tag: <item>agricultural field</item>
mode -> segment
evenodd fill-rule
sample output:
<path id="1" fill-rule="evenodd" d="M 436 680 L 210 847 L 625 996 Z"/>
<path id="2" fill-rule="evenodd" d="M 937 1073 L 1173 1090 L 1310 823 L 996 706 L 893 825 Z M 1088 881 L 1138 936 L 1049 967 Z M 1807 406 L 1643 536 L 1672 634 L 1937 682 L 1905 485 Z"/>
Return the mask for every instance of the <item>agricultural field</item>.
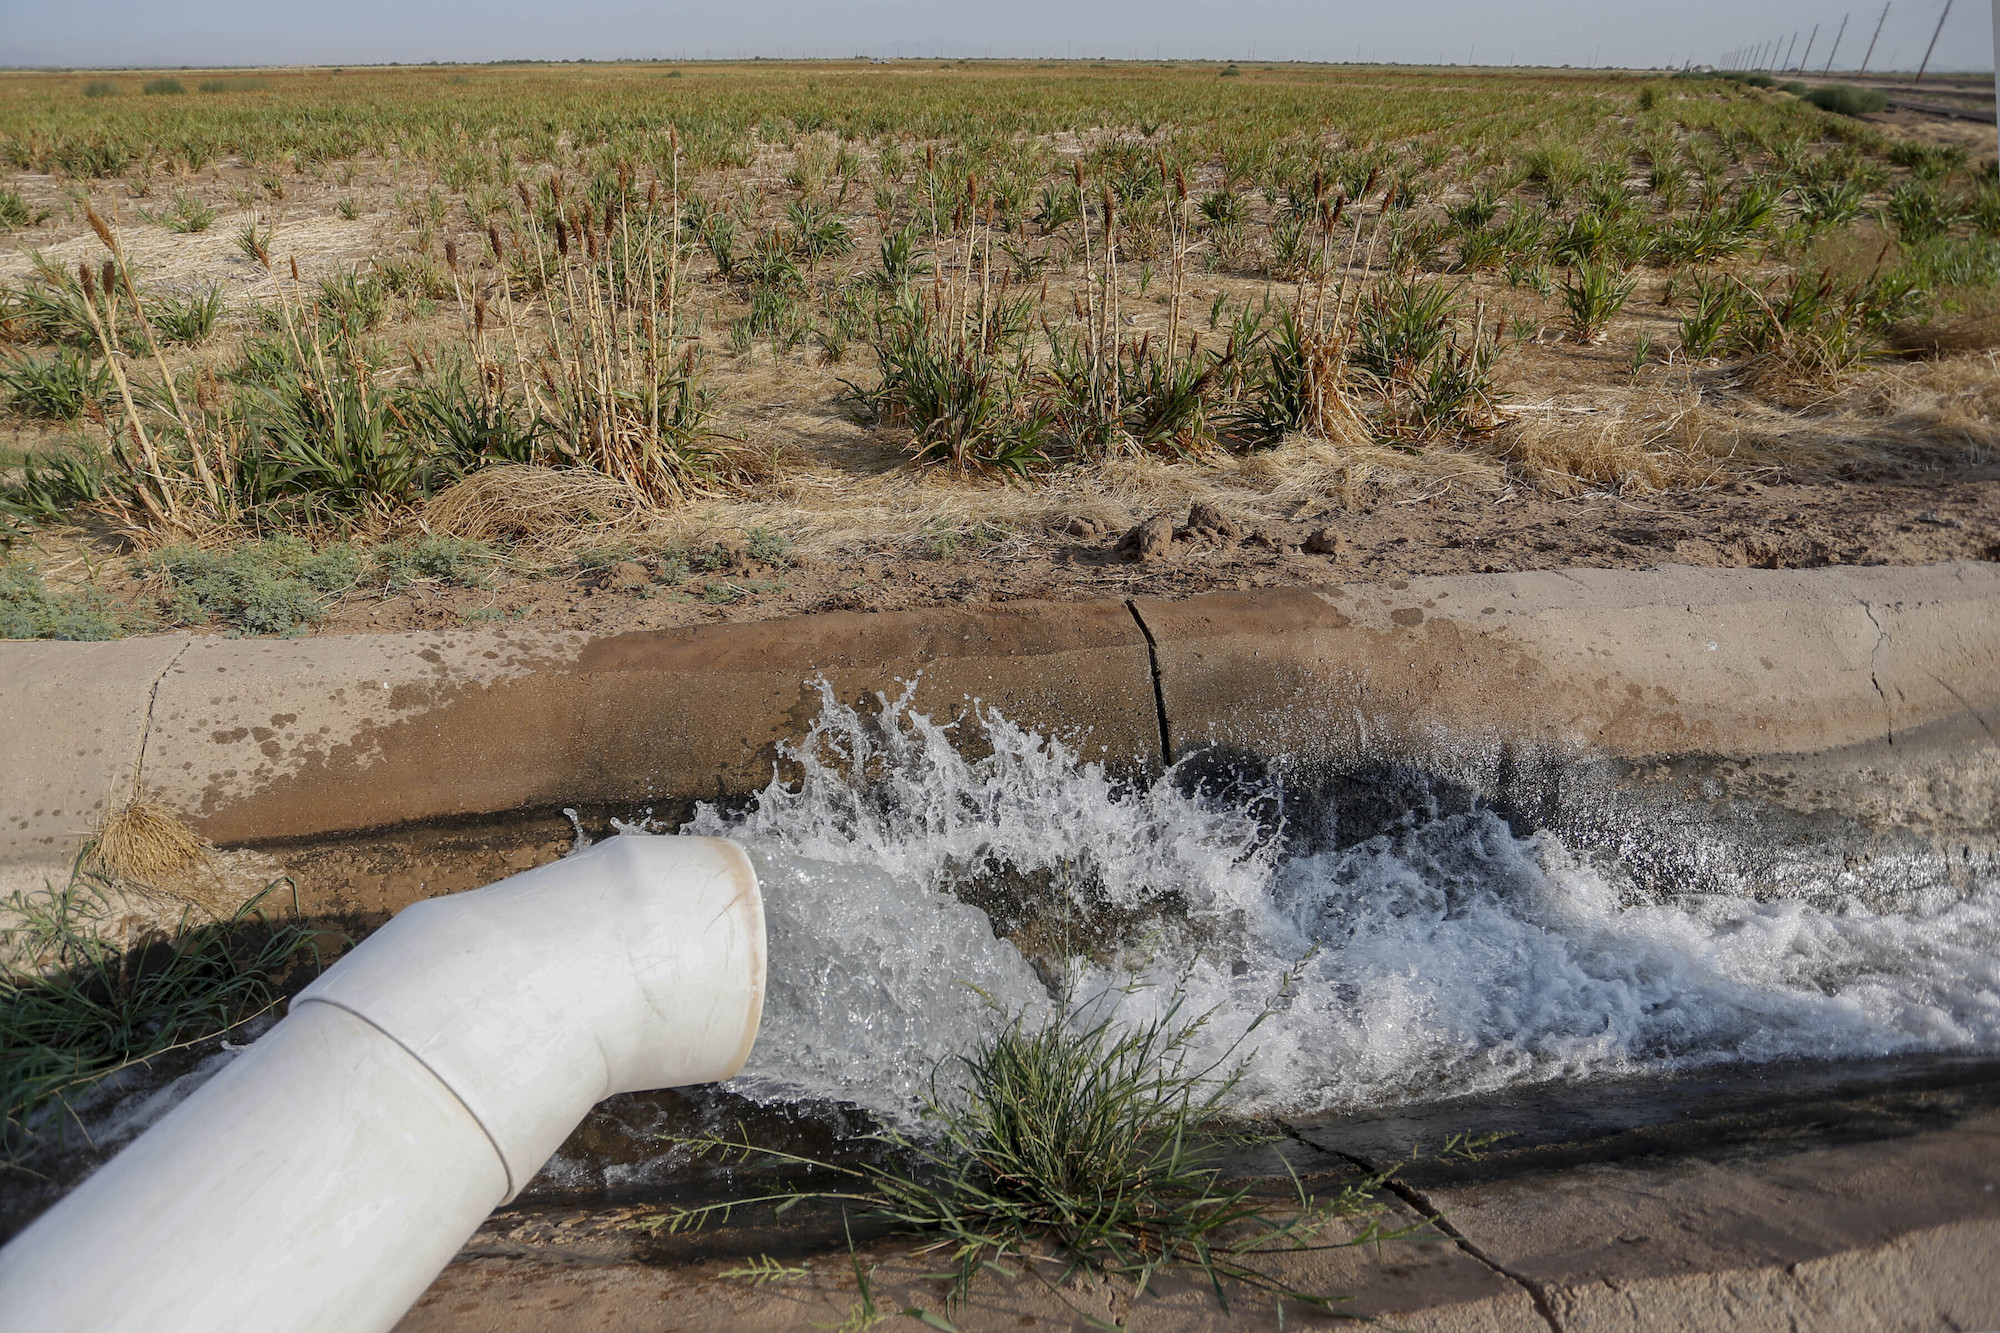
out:
<path id="1" fill-rule="evenodd" d="M 1073 597 L 1571 565 L 1812 564 L 2000 557 L 2000 203 L 1991 126 L 1877 114 L 1846 93 L 1669 75 L 1261 65 L 862 61 L 815 64 L 505 66 L 203 73 L 0 74 L 0 637 L 95 637 L 178 628 L 256 635 L 524 621 L 614 630 L 816 610 L 1026 597 Z"/>

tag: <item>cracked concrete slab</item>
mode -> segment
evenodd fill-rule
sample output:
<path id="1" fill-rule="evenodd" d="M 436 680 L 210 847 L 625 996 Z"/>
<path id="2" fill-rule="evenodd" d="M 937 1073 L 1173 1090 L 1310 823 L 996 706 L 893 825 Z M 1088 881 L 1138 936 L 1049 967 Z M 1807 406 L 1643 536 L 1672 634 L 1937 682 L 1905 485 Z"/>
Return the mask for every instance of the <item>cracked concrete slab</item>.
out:
<path id="1" fill-rule="evenodd" d="M 1943 1130 L 1903 1138 L 1790 1152 L 1695 1153 L 1661 1164 L 1638 1160 L 1482 1183 L 1433 1186 L 1422 1192 L 1425 1203 L 1443 1212 L 1483 1254 L 1545 1299 L 1561 1332 L 1669 1327 L 1697 1329 L 2000 1328 L 2000 1156 L 2000 1113 L 1986 1112 Z"/>

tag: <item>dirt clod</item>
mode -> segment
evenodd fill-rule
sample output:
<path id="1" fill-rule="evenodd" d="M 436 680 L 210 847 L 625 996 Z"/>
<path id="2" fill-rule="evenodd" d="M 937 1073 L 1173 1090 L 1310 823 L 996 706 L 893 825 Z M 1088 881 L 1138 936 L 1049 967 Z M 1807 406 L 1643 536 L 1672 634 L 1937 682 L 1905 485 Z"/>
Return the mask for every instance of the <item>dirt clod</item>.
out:
<path id="1" fill-rule="evenodd" d="M 1331 527 L 1320 527 L 1308 534 L 1301 547 L 1307 554 L 1338 555 L 1344 550 L 1345 543 L 1340 533 Z"/>
<path id="2" fill-rule="evenodd" d="M 605 586 L 624 589 L 645 587 L 650 581 L 650 574 L 645 566 L 636 561 L 626 560 L 611 566 L 604 578 Z"/>
<path id="3" fill-rule="evenodd" d="M 1170 553 L 1174 532 L 1173 520 L 1168 515 L 1157 515 L 1133 527 L 1121 540 L 1117 548 L 1119 553 L 1129 559 L 1143 562 L 1164 557 Z"/>
<path id="4" fill-rule="evenodd" d="M 1213 534 L 1221 538 L 1235 539 L 1243 535 L 1240 526 L 1214 506 L 1204 501 L 1197 501 L 1190 508 L 1185 526 L 1192 532 Z"/>

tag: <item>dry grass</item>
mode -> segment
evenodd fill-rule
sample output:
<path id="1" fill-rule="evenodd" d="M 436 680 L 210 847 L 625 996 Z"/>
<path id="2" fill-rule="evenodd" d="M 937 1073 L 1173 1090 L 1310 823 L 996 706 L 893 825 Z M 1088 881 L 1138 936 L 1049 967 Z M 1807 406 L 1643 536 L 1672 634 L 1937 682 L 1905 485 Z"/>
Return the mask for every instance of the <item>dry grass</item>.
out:
<path id="1" fill-rule="evenodd" d="M 423 511 L 422 526 L 430 532 L 478 541 L 515 540 L 546 546 L 563 546 L 642 523 L 652 508 L 629 484 L 586 468 L 558 469 L 531 465 L 503 464 L 482 469 L 439 495 Z"/>
<path id="2" fill-rule="evenodd" d="M 167 805 L 141 798 L 112 810 L 93 833 L 89 856 L 103 870 L 114 877 L 194 905 L 221 917 L 233 906 L 223 901 L 228 895 L 214 863 L 209 845 Z"/>

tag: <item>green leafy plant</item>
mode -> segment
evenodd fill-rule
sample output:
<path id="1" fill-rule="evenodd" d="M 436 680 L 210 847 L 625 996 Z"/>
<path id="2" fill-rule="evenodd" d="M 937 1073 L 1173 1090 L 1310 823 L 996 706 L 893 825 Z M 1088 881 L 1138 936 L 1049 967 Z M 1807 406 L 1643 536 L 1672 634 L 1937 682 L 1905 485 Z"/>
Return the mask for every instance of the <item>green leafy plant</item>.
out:
<path id="1" fill-rule="evenodd" d="M 250 634 L 297 635 L 322 616 L 333 598 L 353 587 L 361 571 L 361 557 L 350 545 L 332 544 L 316 550 L 301 537 L 286 534 L 215 552 L 188 545 L 169 546 L 156 553 L 148 563 L 168 580 L 171 616 L 183 623 L 204 623 L 217 618 Z"/>
<path id="2" fill-rule="evenodd" d="M 23 459 L 18 478 L 0 483 L 0 505 L 19 518 L 48 523 L 73 522 L 82 508 L 103 499 L 107 486 L 104 458 L 88 447 L 73 449 L 46 449 L 32 451 Z"/>
<path id="3" fill-rule="evenodd" d="M 13 187 L 0 186 L 0 228 L 15 229 L 29 226 L 34 218 L 24 197 Z"/>
<path id="4" fill-rule="evenodd" d="M 186 87 L 179 79 L 171 77 L 161 77 L 146 81 L 142 86 L 142 93 L 149 96 L 166 95 L 184 95 L 187 91 Z"/>

